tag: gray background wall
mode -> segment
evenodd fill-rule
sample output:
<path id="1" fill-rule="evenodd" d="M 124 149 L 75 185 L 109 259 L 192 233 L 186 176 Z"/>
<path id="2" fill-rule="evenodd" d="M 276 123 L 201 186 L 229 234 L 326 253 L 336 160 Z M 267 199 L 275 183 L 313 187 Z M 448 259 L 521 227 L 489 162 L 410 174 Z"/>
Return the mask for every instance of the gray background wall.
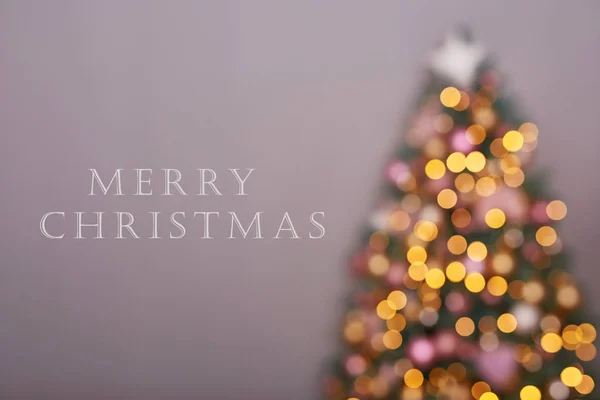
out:
<path id="1" fill-rule="evenodd" d="M 2 256 L 0 287 L 0 394 L 2 398 L 87 399 L 155 399 L 176 398 L 231 399 L 312 399 L 318 397 L 317 371 L 335 347 L 340 301 L 348 286 L 344 263 L 375 200 L 381 169 L 399 137 L 399 130 L 417 91 L 426 54 L 448 28 L 465 21 L 495 53 L 541 133 L 538 165 L 551 169 L 553 186 L 571 208 L 560 233 L 578 256 L 573 268 L 590 294 L 589 310 L 599 312 L 597 249 L 599 178 L 598 127 L 600 3 L 593 1 L 414 2 L 380 1 L 18 1 L 0 2 L 0 183 L 2 187 L 0 249 Z M 307 216 L 312 211 L 326 212 L 327 237 L 319 241 L 228 241 L 221 236 L 208 244 L 191 237 L 178 241 L 49 241 L 38 232 L 39 216 L 48 211 L 99 211 L 236 211 L 242 216 L 265 210 L 265 230 L 274 231 L 284 210 L 291 212 L 302 235 L 309 227 Z M 88 197 L 88 167 L 107 173 L 116 168 L 178 168 L 185 174 L 206 166 L 223 175 L 223 197 Z M 232 167 L 257 168 L 248 185 L 248 198 L 234 197 L 235 183 L 224 171 Z M 65 224 L 72 237 L 73 218 Z"/>

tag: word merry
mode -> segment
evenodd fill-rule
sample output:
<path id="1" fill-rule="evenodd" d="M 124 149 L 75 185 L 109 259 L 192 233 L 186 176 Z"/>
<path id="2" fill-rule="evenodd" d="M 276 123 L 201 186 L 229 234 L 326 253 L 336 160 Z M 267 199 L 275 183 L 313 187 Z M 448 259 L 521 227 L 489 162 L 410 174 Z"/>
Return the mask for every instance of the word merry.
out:
<path id="1" fill-rule="evenodd" d="M 124 195 L 122 186 L 124 169 L 117 169 L 107 184 L 101 178 L 96 169 L 88 169 L 91 173 L 91 183 L 89 195 L 96 195 L 98 188 L 104 195 L 108 194 L 110 188 L 115 185 L 114 195 Z M 217 173 L 212 169 L 202 168 L 197 170 L 195 195 L 222 195 L 221 191 L 216 187 Z M 153 169 L 137 168 L 131 172 L 136 183 L 136 191 L 132 195 L 139 196 L 149 196 L 155 194 L 156 178 L 153 178 L 154 173 Z M 161 195 L 173 195 L 175 192 L 181 195 L 188 195 L 189 189 L 184 190 L 182 180 L 183 176 L 178 169 L 162 168 L 162 190 Z M 242 174 L 239 169 L 228 169 L 238 185 L 238 190 L 235 194 L 241 196 L 247 195 L 244 186 L 254 169 L 249 168 Z"/>

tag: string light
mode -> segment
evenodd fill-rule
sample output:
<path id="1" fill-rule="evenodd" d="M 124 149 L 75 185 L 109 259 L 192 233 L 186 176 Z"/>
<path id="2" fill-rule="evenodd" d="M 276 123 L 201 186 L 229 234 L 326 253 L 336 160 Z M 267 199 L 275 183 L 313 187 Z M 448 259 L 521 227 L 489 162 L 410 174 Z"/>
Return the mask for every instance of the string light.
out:
<path id="1" fill-rule="evenodd" d="M 508 151 L 513 152 L 519 151 L 523 147 L 524 141 L 523 136 L 520 132 L 515 130 L 512 130 L 507 132 L 504 136 L 502 140 L 504 146 Z"/>
<path id="2" fill-rule="evenodd" d="M 429 161 L 426 165 L 425 170 L 426 175 L 431 179 L 436 180 L 441 179 L 445 175 L 446 169 L 445 165 L 440 159 L 434 159 Z"/>
<path id="3" fill-rule="evenodd" d="M 575 367 L 567 367 L 561 372 L 560 377 L 561 381 L 568 387 L 575 387 L 582 383 L 583 376 L 580 370 Z"/>
<path id="4" fill-rule="evenodd" d="M 454 87 L 445 87 L 440 94 L 440 100 L 442 104 L 446 107 L 452 108 L 459 104 L 461 98 L 461 94 L 459 90 Z"/>

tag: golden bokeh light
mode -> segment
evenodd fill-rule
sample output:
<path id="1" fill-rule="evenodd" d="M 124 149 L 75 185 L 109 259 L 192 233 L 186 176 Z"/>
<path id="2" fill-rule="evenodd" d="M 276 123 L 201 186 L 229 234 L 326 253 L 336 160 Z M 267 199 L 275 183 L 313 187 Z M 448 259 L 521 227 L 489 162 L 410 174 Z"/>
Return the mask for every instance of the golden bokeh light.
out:
<path id="1" fill-rule="evenodd" d="M 552 227 L 548 226 L 542 226 L 537 230 L 536 235 L 536 241 L 541 245 L 546 247 L 552 245 L 556 242 L 557 238 L 556 231 Z"/>
<path id="2" fill-rule="evenodd" d="M 407 371 L 404 376 L 404 381 L 406 385 L 410 388 L 416 388 L 420 387 L 423 383 L 424 379 L 422 372 L 418 369 L 412 368 Z"/>
<path id="3" fill-rule="evenodd" d="M 496 190 L 496 181 L 491 177 L 486 176 L 477 180 L 475 187 L 476 193 L 484 197 L 488 197 L 492 195 Z"/>
<path id="4" fill-rule="evenodd" d="M 474 293 L 478 293 L 482 291 L 485 287 L 485 280 L 483 276 L 479 273 L 471 273 L 467 275 L 464 281 L 466 287 L 470 292 Z"/>
<path id="5" fill-rule="evenodd" d="M 422 240 L 428 242 L 433 240 L 437 237 L 438 233 L 438 229 L 436 225 L 432 222 L 427 220 L 420 220 L 415 224 L 414 228 L 414 232 L 417 237 Z"/>
<path id="6" fill-rule="evenodd" d="M 457 111 L 463 111 L 467 109 L 470 103 L 470 99 L 468 93 L 464 92 L 465 91 L 460 91 L 460 99 L 459 103 L 453 108 Z"/>
<path id="7" fill-rule="evenodd" d="M 506 313 L 499 316 L 497 321 L 497 325 L 499 330 L 504 333 L 510 333 L 514 331 L 517 327 L 517 320 L 514 315 L 513 315 L 509 313 Z"/>
<path id="8" fill-rule="evenodd" d="M 388 247 L 389 243 L 389 239 L 388 235 L 384 232 L 380 231 L 377 231 L 372 234 L 369 240 L 369 244 L 372 249 L 376 251 L 381 252 L 385 250 Z"/>
<path id="9" fill-rule="evenodd" d="M 538 281 L 528 281 L 523 285 L 522 292 L 522 296 L 525 301 L 529 303 L 534 304 L 539 303 L 543 298 L 545 294 L 545 289 L 543 284 Z"/>
<path id="10" fill-rule="evenodd" d="M 469 173 L 465 172 L 458 175 L 455 180 L 455 186 L 458 191 L 462 193 L 467 193 L 473 190 L 475 186 L 475 181 L 474 176 Z"/>
<path id="11" fill-rule="evenodd" d="M 501 158 L 500 167 L 503 172 L 507 171 L 511 168 L 520 168 L 522 165 L 521 158 L 515 154 L 508 154 Z"/>
<path id="12" fill-rule="evenodd" d="M 441 207 L 445 209 L 449 209 L 455 206 L 457 201 L 457 196 L 456 194 L 453 190 L 449 189 L 444 189 L 439 192 L 439 193 L 437 197 L 437 201 L 440 206 Z"/>
<path id="13" fill-rule="evenodd" d="M 514 266 L 514 261 L 513 257 L 509 254 L 505 252 L 498 252 L 493 255 L 492 260 L 492 267 L 494 271 L 498 274 L 503 275 L 507 275 L 513 270 Z"/>
<path id="14" fill-rule="evenodd" d="M 564 308 L 569 309 L 575 308 L 579 304 L 580 300 L 580 296 L 579 291 L 575 287 L 571 285 L 567 285 L 559 288 L 556 293 L 556 298 L 559 305 Z"/>
<path id="15" fill-rule="evenodd" d="M 523 135 L 519 131 L 511 130 L 504 135 L 502 139 L 503 144 L 506 149 L 511 152 L 517 152 L 523 147 L 524 141 Z"/>
<path id="16" fill-rule="evenodd" d="M 471 393 L 473 397 L 477 400 L 479 400 L 484 393 L 489 392 L 491 391 L 491 387 L 487 383 L 483 381 L 479 381 L 474 384 L 473 385 L 471 389 Z"/>
<path id="17" fill-rule="evenodd" d="M 389 269 L 390 263 L 389 259 L 385 256 L 381 254 L 374 254 L 369 258 L 368 265 L 369 269 L 372 274 L 377 276 L 381 276 L 387 273 L 388 269 Z"/>
<path id="18" fill-rule="evenodd" d="M 523 134 L 524 140 L 526 143 L 530 143 L 535 142 L 537 138 L 539 133 L 538 129 L 536 125 L 530 122 L 525 122 L 520 126 L 518 130 Z"/>
<path id="19" fill-rule="evenodd" d="M 446 169 L 444 162 L 438 159 L 432 159 L 426 164 L 425 168 L 425 172 L 427 176 L 431 179 L 435 180 L 440 179 L 445 175 Z"/>
<path id="20" fill-rule="evenodd" d="M 523 184 L 525 176 L 523 172 L 520 168 L 516 167 L 512 167 L 506 170 L 504 176 L 504 181 L 507 186 L 512 187 L 517 187 Z"/>
<path id="21" fill-rule="evenodd" d="M 447 87 L 441 91 L 440 96 L 440 101 L 445 107 L 452 108 L 458 105 L 461 100 L 461 94 L 459 90 L 454 87 Z"/>
<path id="22" fill-rule="evenodd" d="M 398 210 L 391 214 L 390 218 L 389 225 L 392 230 L 399 231 L 404 231 L 409 227 L 411 220 L 409 215 L 406 211 L 402 210 Z"/>
<path id="23" fill-rule="evenodd" d="M 377 306 L 376 309 L 377 314 L 380 318 L 384 320 L 388 320 L 391 319 L 395 314 L 396 316 L 396 311 L 393 304 L 386 300 L 382 300 Z"/>
<path id="24" fill-rule="evenodd" d="M 408 250 L 407 254 L 407 258 L 408 262 L 412 264 L 420 262 L 423 263 L 427 260 L 427 253 L 425 249 L 421 246 L 413 246 Z"/>
<path id="25" fill-rule="evenodd" d="M 402 335 L 396 330 L 389 330 L 384 334 L 383 339 L 383 343 L 385 347 L 392 350 L 396 349 L 400 347 L 402 343 Z"/>
<path id="26" fill-rule="evenodd" d="M 583 380 L 583 376 L 580 370 L 575 367 L 567 367 L 561 372 L 560 377 L 561 381 L 568 387 L 575 387 L 579 385 Z"/>
<path id="27" fill-rule="evenodd" d="M 463 264 L 457 261 L 453 261 L 447 266 L 446 270 L 446 274 L 449 280 L 456 283 L 462 281 L 466 275 L 466 269 Z"/>
<path id="28" fill-rule="evenodd" d="M 504 157 L 508 153 L 504 146 L 502 142 L 502 139 L 498 138 L 499 139 L 494 139 L 490 145 L 490 151 L 495 157 L 500 158 Z"/>
<path id="29" fill-rule="evenodd" d="M 365 339 L 365 327 L 363 323 L 359 321 L 351 321 L 346 324 L 344 331 L 344 336 L 348 342 L 353 343 L 358 343 Z"/>
<path id="30" fill-rule="evenodd" d="M 540 326 L 544 332 L 550 332 L 559 333 L 561 329 L 561 324 L 560 319 L 556 316 L 551 314 L 549 315 L 544 316 L 540 322 Z"/>
<path id="31" fill-rule="evenodd" d="M 387 298 L 388 302 L 388 306 L 389 304 L 393 309 L 397 310 L 401 310 L 402 309 L 406 306 L 407 302 L 407 297 L 405 293 L 399 290 L 395 290 L 390 293 Z"/>
<path id="32" fill-rule="evenodd" d="M 445 276 L 444 272 L 440 269 L 436 268 L 433 268 L 428 271 L 426 275 L 425 280 L 428 286 L 434 289 L 439 289 L 444 285 L 445 281 Z"/>
<path id="33" fill-rule="evenodd" d="M 596 330 L 594 326 L 588 323 L 584 323 L 580 325 L 579 326 L 579 327 L 582 333 L 582 336 L 581 341 L 584 343 L 589 343 L 593 342 L 596 338 Z"/>
<path id="34" fill-rule="evenodd" d="M 459 208 L 454 211 L 451 216 L 452 223 L 458 228 L 465 228 L 470 225 L 471 221 L 471 215 L 469 211 L 463 208 Z"/>
<path id="35" fill-rule="evenodd" d="M 497 208 L 492 208 L 486 213 L 485 217 L 485 221 L 487 225 L 491 228 L 497 229 L 503 226 L 506 221 L 506 217 L 503 211 Z"/>
<path id="36" fill-rule="evenodd" d="M 455 255 L 459 255 L 465 252 L 467 248 L 467 242 L 465 238 L 463 236 L 459 235 L 453 235 L 453 236 L 449 238 L 447 243 L 447 247 L 450 252 L 451 253 Z"/>
<path id="37" fill-rule="evenodd" d="M 562 334 L 562 338 L 564 342 L 566 348 L 568 343 L 568 345 L 578 346 L 582 342 L 583 338 L 583 332 L 579 326 L 571 324 L 566 326 L 563 330 Z"/>
<path id="38" fill-rule="evenodd" d="M 486 162 L 486 158 L 481 152 L 477 151 L 473 151 L 467 155 L 466 160 L 466 167 L 469 171 L 474 172 L 480 172 L 485 166 Z"/>
<path id="39" fill-rule="evenodd" d="M 542 336 L 541 341 L 541 345 L 544 351 L 551 353 L 555 353 L 559 351 L 562 347 L 562 338 L 556 333 L 550 332 L 552 333 L 547 333 Z"/>
<path id="40" fill-rule="evenodd" d="M 465 337 L 469 336 L 473 333 L 475 329 L 475 325 L 472 319 L 468 317 L 462 317 L 457 320 L 457 321 L 455 325 L 455 329 L 457 333 L 461 336 Z"/>
<path id="41" fill-rule="evenodd" d="M 526 385 L 528 386 L 523 387 L 520 392 L 520 400 L 541 400 L 542 396 L 541 392 L 536 386 L 530 385 Z"/>
<path id="42" fill-rule="evenodd" d="M 419 282 L 424 280 L 428 271 L 428 268 L 426 264 L 422 263 L 413 263 L 415 264 L 411 264 L 408 270 L 408 276 L 415 281 Z"/>
<path id="43" fill-rule="evenodd" d="M 501 296 L 505 294 L 508 288 L 507 281 L 502 277 L 498 276 L 494 276 L 489 279 L 487 284 L 487 288 L 489 293 L 495 296 Z"/>
<path id="44" fill-rule="evenodd" d="M 576 352 L 576 354 L 579 359 L 583 361 L 589 361 L 593 360 L 596 356 L 596 348 L 593 344 L 589 343 L 582 343 L 577 347 Z"/>
<path id="45" fill-rule="evenodd" d="M 564 202 L 558 200 L 554 200 L 547 204 L 546 211 L 549 218 L 553 220 L 560 220 L 564 218 L 567 214 L 567 208 Z"/>
<path id="46" fill-rule="evenodd" d="M 475 124 L 468 127 L 466 131 L 466 138 L 468 142 L 474 145 L 480 144 L 484 141 L 486 136 L 486 132 L 482 125 Z"/>
<path id="47" fill-rule="evenodd" d="M 470 259 L 474 261 L 483 261 L 487 256 L 487 248 L 484 243 L 479 241 L 475 241 L 468 245 L 467 254 Z"/>
<path id="48" fill-rule="evenodd" d="M 480 400 L 499 400 L 498 396 L 495 393 L 491 392 L 485 392 L 487 393 L 483 393 L 479 399 Z"/>
<path id="49" fill-rule="evenodd" d="M 466 168 L 466 156 L 462 153 L 458 152 L 454 152 L 449 155 L 446 161 L 446 165 L 448 169 L 452 172 L 456 173 L 460 173 L 462 171 Z"/>
<path id="50" fill-rule="evenodd" d="M 404 316 L 400 313 L 398 313 L 391 318 L 386 321 L 386 325 L 389 330 L 396 330 L 400 333 L 406 326 L 406 320 Z"/>
<path id="51" fill-rule="evenodd" d="M 583 375 L 581 381 L 575 388 L 577 392 L 583 395 L 586 395 L 592 392 L 595 386 L 595 385 L 594 381 L 592 377 L 588 375 Z"/>

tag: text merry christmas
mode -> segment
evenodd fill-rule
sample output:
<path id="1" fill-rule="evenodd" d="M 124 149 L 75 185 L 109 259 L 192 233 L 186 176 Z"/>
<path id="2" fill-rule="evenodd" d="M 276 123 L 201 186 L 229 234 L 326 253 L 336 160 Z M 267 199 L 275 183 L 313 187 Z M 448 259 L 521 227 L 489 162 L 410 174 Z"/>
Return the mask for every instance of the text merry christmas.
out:
<path id="1" fill-rule="evenodd" d="M 215 239 L 219 234 L 228 239 L 244 238 L 263 239 L 267 238 L 280 239 L 284 238 L 295 239 L 321 239 L 325 236 L 324 212 L 320 211 L 311 213 L 304 217 L 311 226 L 304 232 L 299 232 L 289 212 L 284 212 L 278 216 L 275 224 L 265 226 L 265 211 L 256 211 L 247 215 L 240 215 L 234 211 L 193 211 L 149 211 L 134 213 L 127 211 L 71 211 L 51 211 L 41 216 L 39 228 L 43 236 L 50 239 L 62 239 L 66 238 L 83 239 L 91 238 L 96 239 L 142 239 L 181 239 L 187 236 L 191 236 L 202 239 Z M 217 173 L 212 169 L 197 169 L 193 185 L 184 185 L 181 172 L 176 169 L 161 169 L 159 173 L 152 170 L 139 168 L 124 174 L 125 169 L 117 169 L 109 179 L 101 177 L 96 169 L 89 169 L 90 177 L 89 196 L 223 196 L 224 191 L 217 182 Z M 236 182 L 236 191 L 230 195 L 239 196 L 247 196 L 246 185 L 254 169 L 229 169 L 228 177 Z M 124 183 L 136 183 L 130 194 L 126 192 Z"/>

